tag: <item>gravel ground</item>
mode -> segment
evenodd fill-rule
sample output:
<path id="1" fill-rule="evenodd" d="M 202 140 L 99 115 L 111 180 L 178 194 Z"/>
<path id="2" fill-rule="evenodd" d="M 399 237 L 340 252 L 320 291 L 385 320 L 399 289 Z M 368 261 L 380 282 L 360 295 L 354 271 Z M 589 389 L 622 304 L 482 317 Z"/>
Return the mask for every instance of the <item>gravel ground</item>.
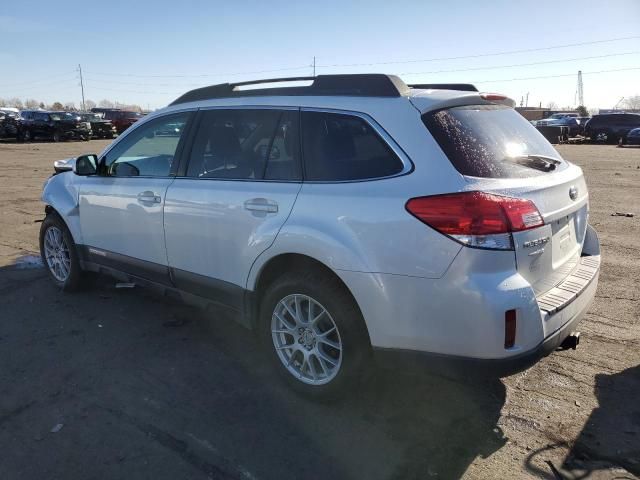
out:
<path id="1" fill-rule="evenodd" d="M 92 141 L 88 143 L 28 144 L 0 143 L 0 459 L 2 479 L 197 478 L 265 479 L 308 478 L 422 479 L 427 478 L 638 478 L 640 472 L 640 297 L 638 290 L 640 267 L 640 148 L 580 145 L 558 146 L 563 156 L 584 168 L 591 195 L 591 221 L 601 236 L 603 264 L 597 298 L 581 326 L 582 335 L 579 350 L 556 352 L 525 372 L 503 380 L 461 381 L 418 372 L 378 373 L 352 397 L 336 405 L 318 405 L 299 398 L 278 384 L 251 337 L 221 312 L 202 312 L 140 290 L 115 290 L 113 280 L 99 279 L 93 288 L 76 295 L 61 294 L 49 282 L 42 269 L 32 265 L 43 208 L 38 200 L 43 182 L 50 173 L 52 160 L 102 149 L 108 142 Z M 614 212 L 634 212 L 634 218 L 610 216 Z"/>

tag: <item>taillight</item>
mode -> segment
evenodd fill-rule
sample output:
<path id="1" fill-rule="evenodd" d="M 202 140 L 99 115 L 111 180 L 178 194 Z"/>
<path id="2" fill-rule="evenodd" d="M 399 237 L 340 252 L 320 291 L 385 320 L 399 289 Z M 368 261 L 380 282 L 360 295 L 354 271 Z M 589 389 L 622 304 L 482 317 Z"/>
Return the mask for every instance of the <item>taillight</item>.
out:
<path id="1" fill-rule="evenodd" d="M 541 215 L 534 204 L 528 200 L 485 193 L 475 191 L 414 198 L 408 201 L 406 205 L 407 211 L 427 225 L 465 245 L 473 247 L 506 250 L 513 249 L 511 233 L 538 227 L 544 225 Z"/>

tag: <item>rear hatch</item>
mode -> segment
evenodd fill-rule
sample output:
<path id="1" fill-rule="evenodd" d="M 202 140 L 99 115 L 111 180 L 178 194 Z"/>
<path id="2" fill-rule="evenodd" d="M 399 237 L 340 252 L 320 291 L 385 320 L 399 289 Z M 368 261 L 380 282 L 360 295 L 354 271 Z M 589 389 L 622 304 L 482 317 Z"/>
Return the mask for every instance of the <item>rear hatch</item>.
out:
<path id="1" fill-rule="evenodd" d="M 534 203 L 544 221 L 545 225 L 512 233 L 517 270 L 531 285 L 538 296 L 552 288 L 568 276 L 578 265 L 586 230 L 588 213 L 588 193 L 581 169 L 565 160 L 533 126 L 512 108 L 496 105 L 467 105 L 427 112 L 421 118 L 453 165 L 464 177 L 466 184 L 465 190 L 476 191 L 529 200 Z"/>

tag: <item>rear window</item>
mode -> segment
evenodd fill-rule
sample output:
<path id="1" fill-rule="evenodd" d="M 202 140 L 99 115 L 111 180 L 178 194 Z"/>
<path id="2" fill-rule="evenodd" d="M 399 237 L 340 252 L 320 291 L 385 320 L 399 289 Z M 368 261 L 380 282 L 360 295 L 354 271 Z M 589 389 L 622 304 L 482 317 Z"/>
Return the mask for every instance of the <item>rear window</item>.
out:
<path id="1" fill-rule="evenodd" d="M 509 107 L 498 105 L 469 105 L 425 113 L 421 119 L 456 169 L 463 175 L 488 178 L 519 178 L 540 175 L 565 168 L 566 164 L 557 152 L 541 133 L 516 111 Z"/>

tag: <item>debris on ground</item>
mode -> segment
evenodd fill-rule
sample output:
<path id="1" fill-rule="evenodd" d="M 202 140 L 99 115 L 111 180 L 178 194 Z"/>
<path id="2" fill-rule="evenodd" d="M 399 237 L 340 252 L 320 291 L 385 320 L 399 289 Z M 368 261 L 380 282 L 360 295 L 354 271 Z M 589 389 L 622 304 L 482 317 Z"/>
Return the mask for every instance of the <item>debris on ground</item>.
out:
<path id="1" fill-rule="evenodd" d="M 58 424 L 57 424 L 49 431 L 52 433 L 57 433 L 63 428 L 64 424 L 60 423 Z"/>
<path id="2" fill-rule="evenodd" d="M 626 212 L 615 212 L 611 214 L 611 216 L 615 216 L 630 217 L 634 217 L 634 214 L 632 213 Z"/>

